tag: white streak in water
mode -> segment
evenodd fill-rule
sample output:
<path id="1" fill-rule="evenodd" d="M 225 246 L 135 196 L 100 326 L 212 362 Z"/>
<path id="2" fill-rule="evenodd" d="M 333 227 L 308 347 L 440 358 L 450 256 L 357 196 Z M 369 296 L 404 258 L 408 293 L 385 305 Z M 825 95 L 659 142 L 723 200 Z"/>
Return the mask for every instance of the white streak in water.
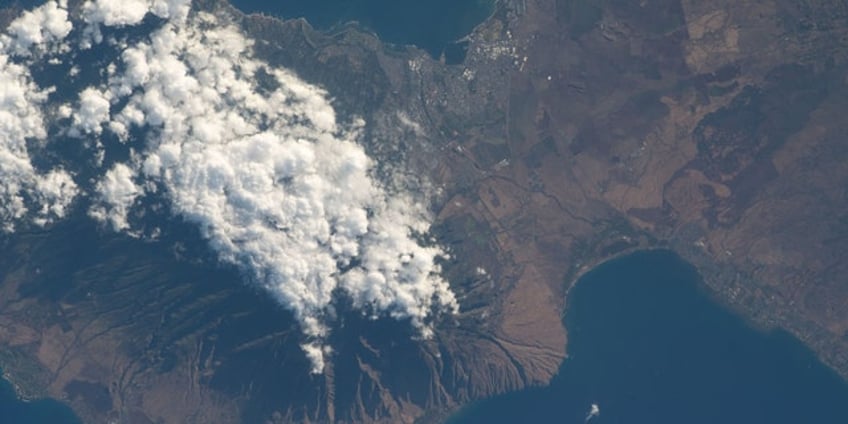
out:
<path id="1" fill-rule="evenodd" d="M 595 403 L 591 404 L 590 409 L 585 418 L 584 422 L 588 423 L 590 421 L 594 418 L 600 415 L 600 410 L 598 404 Z"/>

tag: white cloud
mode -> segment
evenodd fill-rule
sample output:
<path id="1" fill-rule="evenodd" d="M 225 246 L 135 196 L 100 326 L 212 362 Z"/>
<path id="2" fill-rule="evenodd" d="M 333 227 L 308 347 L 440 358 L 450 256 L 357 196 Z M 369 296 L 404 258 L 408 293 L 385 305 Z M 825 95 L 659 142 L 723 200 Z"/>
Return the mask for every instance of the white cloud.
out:
<path id="1" fill-rule="evenodd" d="M 0 216 L 0 226 L 4 232 L 10 232 L 32 212 L 30 221 L 43 226 L 64 215 L 77 193 L 77 187 L 70 175 L 62 169 L 55 169 L 46 173 L 40 173 L 33 165 L 28 146 L 28 140 L 42 141 L 47 137 L 42 110 L 50 90 L 39 87 L 35 84 L 26 65 L 15 63 L 10 56 L 22 54 L 21 48 L 29 48 L 24 53 L 37 49 L 49 50 L 62 41 L 70 30 L 66 11 L 56 2 L 49 2 L 35 10 L 25 13 L 9 25 L 8 33 L 0 36 L 0 134 Z"/>
<path id="2" fill-rule="evenodd" d="M 40 205 L 40 209 L 34 219 L 35 223 L 42 226 L 50 223 L 56 218 L 62 218 L 66 216 L 67 208 L 78 194 L 79 190 L 76 184 L 68 173 L 61 169 L 54 169 L 46 174 L 35 179 L 35 186 L 32 194 L 36 197 L 36 202 Z"/>
<path id="3" fill-rule="evenodd" d="M 146 0 L 125 0 L 115 1 L 97 0 L 95 1 L 87 1 L 83 6 L 83 15 L 86 21 L 101 23 L 108 26 L 114 26 L 137 25 L 144 19 L 149 10 L 149 2 Z"/>
<path id="4" fill-rule="evenodd" d="M 102 86 L 88 88 L 79 93 L 77 104 L 52 105 L 60 122 L 71 122 L 70 132 L 98 142 L 104 128 L 126 141 L 134 128 L 144 128 L 148 136 L 134 147 L 130 162 L 114 164 L 95 184 L 89 215 L 118 230 L 132 232 L 129 214 L 140 205 L 137 199 L 155 186 L 170 204 L 170 211 L 198 227 L 222 261 L 240 266 L 248 277 L 293 312 L 308 339 L 301 347 L 319 372 L 330 349 L 325 344 L 328 328 L 326 319 L 337 291 L 349 293 L 355 306 L 370 315 L 409 319 L 424 337 L 431 335 L 430 320 L 435 310 L 456 311 L 457 303 L 436 262 L 444 253 L 440 247 L 420 245 L 416 235 L 428 232 L 431 214 L 413 194 L 387 188 L 372 176 L 374 163 L 356 141 L 357 129 L 340 126 L 325 92 L 287 71 L 272 68 L 252 56 L 251 43 L 235 26 L 207 13 L 188 14 L 189 0 L 88 0 L 81 8 L 88 27 L 81 36 L 82 44 L 100 42 L 99 27 L 138 25 L 149 12 L 168 20 L 144 40 L 128 46 L 122 41 L 109 41 L 123 52 L 108 69 L 108 81 Z M 59 169 L 38 177 L 25 151 L 26 138 L 45 138 L 40 109 L 47 92 L 33 85 L 24 67 L 1 62 L 0 87 L 0 131 L 5 130 L 0 148 L 1 173 L 20 176 L 0 181 L 3 223 L 26 216 L 26 198 L 39 199 L 38 219 L 61 217 L 78 190 L 68 174 Z M 272 87 L 257 87 L 260 69 L 276 81 Z"/>
<path id="5" fill-rule="evenodd" d="M 104 41 L 101 29 L 101 25 L 109 27 L 122 27 L 139 25 L 149 13 L 163 19 L 169 19 L 176 22 L 185 20 L 191 10 L 191 0 L 85 0 L 81 8 L 82 20 L 87 23 L 83 30 L 83 35 L 80 41 L 80 48 L 87 49 Z"/>
<path id="6" fill-rule="evenodd" d="M 75 128 L 82 131 L 82 133 L 100 135 L 102 132 L 102 124 L 110 121 L 110 103 L 111 93 L 102 91 L 90 87 L 83 90 L 79 96 L 80 101 L 79 108 L 73 115 Z"/>
<path id="7" fill-rule="evenodd" d="M 265 69 L 277 80 L 279 88 L 269 93 L 259 93 L 254 74 L 266 65 L 251 57 L 250 44 L 233 26 L 220 25 L 212 15 L 201 14 L 184 25 L 169 23 L 151 35 L 151 41 L 126 48 L 122 56 L 125 73 L 113 76 L 110 85 L 115 96 L 129 96 L 126 108 L 115 113 L 115 120 L 127 126 L 149 125 L 159 132 L 146 151 L 139 152 L 138 177 L 154 180 L 163 186 L 175 213 L 198 226 L 222 260 L 243 266 L 253 279 L 294 312 L 306 334 L 319 341 L 326 336 L 324 316 L 339 288 L 352 296 L 355 305 L 375 315 L 386 313 L 396 318 L 409 319 L 426 337 L 431 331 L 426 321 L 436 307 L 455 311 L 456 302 L 434 261 L 443 253 L 439 248 L 422 246 L 413 239 L 413 231 L 427 232 L 429 219 L 426 208 L 402 193 L 388 193 L 369 175 L 372 164 L 362 148 L 341 131 L 325 93 L 283 70 Z M 319 342 L 303 345 L 316 368 L 320 369 L 324 352 Z M 127 204 L 117 199 L 113 202 L 106 191 L 103 199 L 114 204 Z"/>
<path id="8" fill-rule="evenodd" d="M 82 7 L 83 17 L 86 22 L 108 26 L 131 26 L 140 24 L 147 14 L 151 13 L 162 18 L 180 20 L 186 17 L 190 8 L 190 0 L 86 0 Z"/>
<path id="9" fill-rule="evenodd" d="M 119 163 L 114 165 L 97 184 L 96 191 L 100 202 L 90 209 L 89 215 L 102 222 L 107 222 L 117 231 L 128 229 L 129 225 L 127 217 L 130 209 L 143 190 L 134 183 L 134 171 L 127 165 Z"/>
<path id="10" fill-rule="evenodd" d="M 309 360 L 312 366 L 311 372 L 316 373 L 321 373 L 325 366 L 325 357 L 332 352 L 326 347 L 314 342 L 312 343 L 301 344 L 301 348 Z"/>
<path id="11" fill-rule="evenodd" d="M 46 43 L 56 43 L 64 39 L 71 31 L 73 27 L 69 20 L 66 1 L 49 1 L 43 5 L 31 11 L 27 11 L 8 25 L 7 31 L 8 35 L 0 38 L 0 42 L 5 45 L 8 53 L 24 56 L 29 56 L 34 47 L 43 48 Z"/>

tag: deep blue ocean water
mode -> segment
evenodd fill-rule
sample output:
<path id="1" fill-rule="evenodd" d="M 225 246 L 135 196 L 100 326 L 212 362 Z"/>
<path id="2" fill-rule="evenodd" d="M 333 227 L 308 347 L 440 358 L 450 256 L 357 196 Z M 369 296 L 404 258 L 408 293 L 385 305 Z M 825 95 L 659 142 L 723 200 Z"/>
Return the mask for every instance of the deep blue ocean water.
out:
<path id="1" fill-rule="evenodd" d="M 659 251 L 639 253 L 604 264 L 582 278 L 571 293 L 565 322 L 569 331 L 569 356 L 550 386 L 501 396 L 472 405 L 452 418 L 450 424 L 533 422 L 538 423 L 585 423 L 591 404 L 597 404 L 601 412 L 590 423 L 669 424 L 760 423 L 765 424 L 848 423 L 848 385 L 815 358 L 812 353 L 786 333 L 760 333 L 714 302 L 701 291 L 698 273 L 673 254 Z"/>
<path id="2" fill-rule="evenodd" d="M 49 399 L 38 400 L 29 402 L 19 400 L 16 395 L 12 386 L 8 381 L 0 379 L 0 423 L 5 424 L 79 424 L 80 422 L 69 408 L 64 403 Z"/>
<path id="3" fill-rule="evenodd" d="M 259 12 L 285 18 L 305 17 L 315 28 L 328 29 L 340 23 L 356 21 L 378 34 L 382 40 L 396 44 L 407 44 L 416 45 L 438 58 L 444 51 L 448 56 L 456 50 L 454 42 L 470 33 L 474 27 L 485 20 L 493 12 L 494 0 L 304 0 L 297 1 L 287 0 L 230 0 L 233 5 L 245 12 Z"/>

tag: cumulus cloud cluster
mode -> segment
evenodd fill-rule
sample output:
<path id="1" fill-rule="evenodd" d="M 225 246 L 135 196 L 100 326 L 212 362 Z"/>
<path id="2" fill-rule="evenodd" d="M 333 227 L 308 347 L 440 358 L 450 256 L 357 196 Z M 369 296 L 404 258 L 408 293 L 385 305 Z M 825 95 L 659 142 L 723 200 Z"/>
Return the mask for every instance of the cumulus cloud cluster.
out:
<path id="1" fill-rule="evenodd" d="M 6 34 L 0 35 L 0 226 L 4 232 L 11 232 L 19 222 L 30 214 L 34 223 L 44 225 L 65 216 L 66 210 L 78 193 L 77 186 L 70 174 L 60 168 L 47 172 L 40 172 L 34 167 L 28 146 L 33 143 L 43 142 L 47 135 L 44 124 L 43 106 L 53 88 L 44 88 L 36 86 L 26 60 L 32 53 L 59 44 L 71 31 L 66 4 L 53 1 L 32 11 L 27 12 L 9 24 Z"/>
<path id="2" fill-rule="evenodd" d="M 328 315 L 337 292 L 342 291 L 365 313 L 409 320 L 425 337 L 431 333 L 430 319 L 435 310 L 454 312 L 458 305 L 436 262 L 444 250 L 421 242 L 431 218 L 425 206 L 409 193 L 391 192 L 372 176 L 373 162 L 357 142 L 359 124 L 340 125 L 325 92 L 285 70 L 272 68 L 252 55 L 251 41 L 225 18 L 202 12 L 190 12 L 190 0 L 87 0 L 82 6 L 81 48 L 107 42 L 120 48 L 120 56 L 109 66 L 105 83 L 83 89 L 66 115 L 71 135 L 96 138 L 107 133 L 127 143 L 140 131 L 148 136 L 140 148 L 133 148 L 129 162 L 112 164 L 94 185 L 89 215 L 121 232 L 133 229 L 129 213 L 140 206 L 142 196 L 155 195 L 166 197 L 174 214 L 197 226 L 221 260 L 241 267 L 253 282 L 260 285 L 294 313 L 308 339 L 303 348 L 318 373 L 323 367 Z M 17 90 L 4 90 L 0 102 L 0 130 L 2 134 L 0 182 L 4 224 L 27 214 L 22 197 L 34 198 L 45 207 L 37 212 L 42 218 L 61 217 L 77 191 L 70 175 L 60 169 L 37 175 L 26 155 L 25 139 L 45 137 L 40 110 L 48 92 L 33 85 L 25 66 L 7 64 L 0 69 L 0 82 Z M 20 36 L 11 27 L 4 44 L 7 57 L 45 42 L 61 42 L 70 32 L 65 5 L 53 1 L 21 18 L 33 27 Z M 113 38 L 104 42 L 101 28 L 139 25 L 149 13 L 165 20 L 143 40 L 130 43 Z M 7 162 L 22 169 L 7 168 Z"/>
<path id="3" fill-rule="evenodd" d="M 188 15 L 191 4 L 190 0 L 86 0 L 82 7 L 83 19 L 89 24 L 102 24 L 106 26 L 119 26 L 138 25 L 149 13 L 164 19 L 183 20 Z"/>
<path id="4" fill-rule="evenodd" d="M 65 39 L 72 29 L 72 25 L 68 18 L 67 4 L 66 0 L 58 2 L 53 0 L 34 10 L 25 12 L 10 24 L 7 30 L 9 36 L 4 38 L 7 45 L 7 51 L 16 55 L 29 56 L 35 50 L 43 49 L 47 45 L 55 45 Z M 60 47 L 67 47 L 63 43 Z"/>

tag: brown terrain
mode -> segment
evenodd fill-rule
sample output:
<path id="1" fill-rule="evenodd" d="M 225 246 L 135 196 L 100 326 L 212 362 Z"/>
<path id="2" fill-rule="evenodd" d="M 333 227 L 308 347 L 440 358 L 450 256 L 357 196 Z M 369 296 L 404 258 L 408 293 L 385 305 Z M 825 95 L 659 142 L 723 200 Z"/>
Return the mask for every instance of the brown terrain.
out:
<path id="1" fill-rule="evenodd" d="M 566 356 L 567 333 L 562 321 L 568 290 L 581 275 L 603 261 L 640 249 L 669 248 L 697 267 L 714 297 L 762 329 L 781 328 L 798 337 L 844 378 L 848 378 L 848 148 L 848 3 L 828 0 L 517 0 L 501 2 L 496 13 L 473 33 L 464 64 L 448 66 L 415 49 L 388 46 L 352 25 L 329 34 L 314 31 L 303 21 L 239 15 L 224 4 L 206 0 L 198 7 L 228 9 L 258 41 L 256 54 L 329 89 L 340 111 L 368 117 L 369 152 L 386 163 L 400 162 L 427 175 L 441 190 L 435 234 L 455 255 L 444 269 L 463 306 L 459 317 L 442 317 L 433 341 L 413 341 L 403 323 L 365 320 L 354 313 L 334 337 L 335 357 L 323 376 L 311 376 L 298 344 L 299 336 L 288 314 L 243 285 L 234 271 L 209 270 L 209 254 L 186 248 L 197 234 L 175 225 L 171 236 L 152 244 L 97 232 L 85 219 L 57 225 L 50 232 L 19 234 L 4 242 L 0 268 L 0 364 L 25 397 L 49 396 L 65 400 L 88 422 L 166 423 L 189 422 L 437 422 L 468 401 L 549 382 Z"/>

